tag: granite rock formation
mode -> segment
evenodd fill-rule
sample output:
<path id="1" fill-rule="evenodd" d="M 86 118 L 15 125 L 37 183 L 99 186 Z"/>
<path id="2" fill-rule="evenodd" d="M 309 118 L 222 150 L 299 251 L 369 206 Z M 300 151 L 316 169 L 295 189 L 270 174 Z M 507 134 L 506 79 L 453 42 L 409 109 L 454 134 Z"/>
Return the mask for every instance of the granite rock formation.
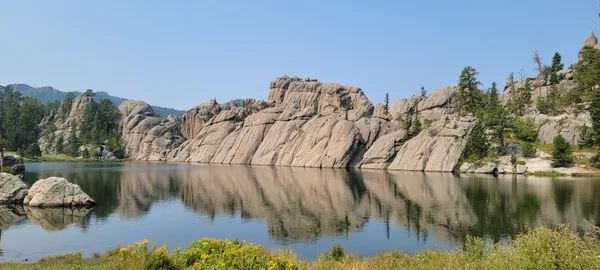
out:
<path id="1" fill-rule="evenodd" d="M 136 160 L 144 160 L 153 161 L 164 160 L 169 150 L 177 147 L 185 140 L 181 137 L 178 127 L 179 123 L 177 118 L 171 116 L 166 119 L 156 116 L 151 106 L 142 101 L 129 100 L 122 103 L 119 107 L 122 116 L 121 125 L 121 131 L 125 147 L 125 154 L 130 157 Z"/>
<path id="2" fill-rule="evenodd" d="M 263 102 L 252 101 L 232 106 L 232 102 L 222 105 L 213 100 L 186 112 L 182 127 L 184 135 L 190 139 L 169 153 L 166 159 L 170 161 L 227 164 L 240 164 L 335 168 L 355 167 L 374 168 L 386 168 L 400 150 L 405 158 L 412 155 L 433 155 L 432 165 L 420 167 L 416 166 L 410 170 L 431 170 L 448 171 L 452 169 L 462 154 L 466 139 L 474 123 L 473 119 L 451 120 L 457 118 L 454 113 L 458 100 L 458 89 L 454 86 L 440 88 L 427 97 L 416 97 L 401 100 L 391 105 L 387 114 L 381 104 L 374 106 L 360 88 L 336 83 L 324 83 L 315 79 L 284 76 L 273 80 L 270 85 L 269 101 Z M 420 121 L 439 119 L 421 136 L 407 141 L 405 126 L 418 113 Z M 422 145 L 427 137 L 431 146 L 452 148 L 447 155 L 442 149 L 411 153 L 416 149 L 400 147 L 404 145 Z M 405 169 L 398 165 L 395 169 Z M 435 167 L 433 162 L 440 162 Z"/>
<path id="3" fill-rule="evenodd" d="M 87 107 L 93 104 L 94 101 L 93 96 L 83 93 L 76 97 L 68 111 L 63 111 L 62 105 L 57 111 L 53 111 L 50 115 L 42 120 L 41 127 L 44 127 L 52 122 L 56 127 L 56 131 L 50 134 L 44 134 L 38 141 L 40 148 L 44 153 L 49 153 L 53 154 L 57 153 L 57 144 L 62 143 L 62 149 L 67 149 L 68 145 L 68 139 L 71 134 L 73 127 L 76 131 L 76 136 L 79 136 L 80 131 L 79 128 L 83 121 L 84 113 Z"/>
<path id="4" fill-rule="evenodd" d="M 41 179 L 37 181 L 32 185 L 24 199 L 23 204 L 33 207 L 46 207 L 69 206 L 91 206 L 95 205 L 95 201 L 82 190 L 80 186 L 69 182 L 66 179 L 57 177 L 51 177 L 46 179 Z"/>
<path id="5" fill-rule="evenodd" d="M 18 204 L 22 203 L 28 193 L 28 187 L 26 183 L 18 177 L 7 173 L 0 173 L 0 204 Z"/>

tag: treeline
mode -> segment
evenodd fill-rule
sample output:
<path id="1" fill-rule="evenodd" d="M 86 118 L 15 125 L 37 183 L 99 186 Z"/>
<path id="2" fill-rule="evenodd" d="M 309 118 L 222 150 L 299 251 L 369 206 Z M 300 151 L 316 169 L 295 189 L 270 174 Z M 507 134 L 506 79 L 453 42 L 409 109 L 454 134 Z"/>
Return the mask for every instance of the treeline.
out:
<path id="1" fill-rule="evenodd" d="M 76 157 L 81 156 L 85 158 L 93 157 L 96 153 L 89 150 L 94 150 L 98 147 L 104 147 L 115 154 L 116 157 L 123 158 L 123 143 L 119 133 L 119 122 L 121 116 L 117 106 L 107 99 L 103 99 L 99 102 L 92 101 L 85 109 L 82 121 L 78 128 L 72 127 L 71 132 L 67 140 L 68 147 L 65 149 L 61 146 L 65 143 L 62 137 L 57 138 L 56 149 L 57 153 L 67 154 Z M 71 106 L 74 100 L 74 96 L 67 95 L 62 101 L 58 116 L 64 119 L 69 112 Z M 47 130 L 46 134 L 51 134 L 56 127 L 52 124 L 46 128 Z M 94 97 L 95 93 L 91 90 L 87 90 L 83 95 Z M 85 146 L 81 151 L 81 146 Z"/>
<path id="2" fill-rule="evenodd" d="M 508 137 L 522 142 L 524 157 L 532 157 L 536 154 L 534 144 L 537 138 L 537 131 L 532 118 L 524 117 L 532 105 L 532 88 L 530 79 L 521 80 L 520 87 L 515 88 L 514 74 L 510 74 L 507 87 L 510 91 L 510 99 L 505 107 L 500 101 L 496 82 L 492 83 L 492 87 L 486 91 L 480 89 L 481 84 L 477 78 L 478 73 L 475 68 L 468 66 L 463 69 L 459 77 L 459 97 L 458 112 L 460 116 L 472 115 L 479 119 L 468 141 L 463 156 L 463 160 L 474 161 L 487 158 L 492 159 L 499 155 L 506 155 L 505 140 Z M 581 127 L 579 147 L 599 149 L 600 143 L 600 119 L 600 50 L 589 48 L 584 48 L 581 53 L 580 61 L 572 66 L 574 74 L 575 89 L 567 92 L 560 88 L 559 83 L 563 79 L 560 73 L 564 66 L 561 60 L 560 54 L 556 53 L 551 66 L 542 66 L 538 55 L 534 52 L 534 58 L 539 64 L 538 80 L 544 82 L 548 79 L 549 83 L 538 87 L 540 91 L 547 90 L 546 97 L 539 97 L 534 108 L 539 112 L 546 114 L 556 114 L 560 112 L 569 112 L 578 113 L 585 108 L 589 108 L 592 120 L 592 127 L 585 126 Z M 573 163 L 572 148 L 568 141 L 559 135 L 554 139 L 553 166 L 560 167 Z M 600 165 L 600 152 L 589 161 L 593 164 Z"/>
<path id="3" fill-rule="evenodd" d="M 41 121 L 50 111 L 50 105 L 44 105 L 34 98 L 23 96 L 18 92 L 14 91 L 10 86 L 0 86 L 0 149 L 17 152 L 22 156 L 31 157 L 36 157 L 41 155 L 41 151 L 37 143 L 40 133 L 40 129 L 38 126 Z"/>

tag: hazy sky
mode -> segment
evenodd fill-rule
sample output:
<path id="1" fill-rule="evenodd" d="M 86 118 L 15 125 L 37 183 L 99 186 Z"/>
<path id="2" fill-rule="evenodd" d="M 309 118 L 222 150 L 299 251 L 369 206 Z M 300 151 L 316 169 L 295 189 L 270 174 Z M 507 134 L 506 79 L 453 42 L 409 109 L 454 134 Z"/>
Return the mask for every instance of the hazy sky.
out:
<path id="1" fill-rule="evenodd" d="M 461 70 L 466 65 L 474 66 L 481 73 L 479 78 L 487 88 L 494 80 L 502 86 L 509 72 L 523 69 L 526 74 L 534 75 L 531 52 L 538 49 L 548 65 L 554 52 L 559 50 L 566 65 L 576 61 L 578 50 L 590 30 L 600 30 L 599 3 L 591 0 L 563 1 L 556 0 L 470 1 L 248 1 L 54 1 L 0 0 L 1 21 L 0 26 L 0 84 L 25 83 L 35 86 L 49 85 L 64 91 L 92 89 L 131 99 L 142 99 L 152 104 L 187 109 L 215 97 L 220 101 L 250 97 L 263 99 L 267 97 L 271 80 L 282 75 L 317 78 L 322 81 L 355 85 L 362 88 L 373 102 L 381 102 L 388 91 L 392 100 L 417 94 L 422 84 L 429 90 L 456 83 Z"/>

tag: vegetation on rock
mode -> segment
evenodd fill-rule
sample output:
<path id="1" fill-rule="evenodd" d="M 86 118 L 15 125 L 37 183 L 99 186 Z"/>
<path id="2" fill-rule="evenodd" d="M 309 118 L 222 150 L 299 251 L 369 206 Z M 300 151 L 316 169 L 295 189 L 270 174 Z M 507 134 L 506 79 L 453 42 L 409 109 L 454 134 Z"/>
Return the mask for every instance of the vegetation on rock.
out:
<path id="1" fill-rule="evenodd" d="M 553 145 L 554 147 L 552 155 L 552 167 L 564 167 L 573 163 L 573 157 L 572 153 L 571 146 L 565 139 L 563 136 L 560 135 L 556 137 L 555 136 Z"/>

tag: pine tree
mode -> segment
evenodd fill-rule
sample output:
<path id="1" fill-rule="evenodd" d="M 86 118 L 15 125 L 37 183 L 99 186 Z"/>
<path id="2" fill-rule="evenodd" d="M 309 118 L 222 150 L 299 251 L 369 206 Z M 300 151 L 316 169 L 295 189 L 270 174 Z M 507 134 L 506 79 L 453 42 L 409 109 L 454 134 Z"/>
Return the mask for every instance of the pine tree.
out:
<path id="1" fill-rule="evenodd" d="M 524 114 L 526 109 L 529 105 L 531 101 L 531 92 L 532 90 L 529 81 L 526 81 L 524 86 L 518 89 L 518 93 L 516 105 L 517 110 L 517 114 L 521 116 Z"/>
<path id="2" fill-rule="evenodd" d="M 62 102 L 60 106 L 60 114 L 59 116 L 63 119 L 65 119 L 69 114 L 73 103 L 75 99 L 75 95 L 71 92 L 70 92 L 68 93 L 67 93 Z"/>
<path id="3" fill-rule="evenodd" d="M 590 113 L 592 120 L 592 128 L 597 131 L 600 130 L 600 86 L 599 88 L 600 80 L 600 50 L 588 47 L 584 47 L 580 53 L 581 59 L 575 67 L 574 80 L 577 85 L 579 93 L 586 94 L 590 103 Z M 600 145 L 600 132 L 596 132 L 594 140 L 596 145 Z"/>
<path id="4" fill-rule="evenodd" d="M 76 135 L 76 132 L 75 127 L 72 127 L 70 136 L 68 142 L 69 140 L 69 151 L 68 151 L 71 156 L 75 157 L 79 156 L 79 149 L 81 145 L 79 139 Z"/>
<path id="5" fill-rule="evenodd" d="M 552 64 L 550 68 L 551 73 L 551 77 L 550 80 L 551 84 L 558 84 L 561 79 L 559 75 L 558 74 L 559 71 L 563 70 L 564 66 L 561 55 L 557 52 L 553 56 L 552 60 Z"/>
<path id="6" fill-rule="evenodd" d="M 425 97 L 427 96 L 427 92 L 424 86 L 421 86 L 421 97 Z"/>
<path id="7" fill-rule="evenodd" d="M 458 110 L 461 115 L 465 115 L 469 113 L 475 114 L 477 110 L 481 104 L 481 91 L 477 88 L 481 84 L 476 77 L 479 73 L 475 69 L 470 66 L 466 66 L 462 71 L 459 80 L 459 101 Z"/>
<path id="8" fill-rule="evenodd" d="M 498 153 L 502 153 L 504 148 L 504 133 L 507 123 L 507 113 L 500 101 L 496 82 L 492 82 L 492 87 L 488 93 L 488 97 L 483 115 L 488 128 L 493 131 L 493 135 L 494 141 L 498 146 Z"/>
<path id="9" fill-rule="evenodd" d="M 58 154 L 62 154 L 64 150 L 63 149 L 64 140 L 62 136 L 62 135 L 58 137 L 56 141 L 56 153 Z"/>
<path id="10" fill-rule="evenodd" d="M 388 115 L 389 113 L 389 95 L 387 92 L 385 95 L 384 104 L 385 102 L 384 107 L 384 114 Z"/>
<path id="11" fill-rule="evenodd" d="M 486 156 L 488 152 L 489 146 L 485 133 L 483 124 L 479 120 L 473 130 L 471 135 L 468 140 L 463 154 L 465 158 L 478 160 Z"/>
<path id="12" fill-rule="evenodd" d="M 569 142 L 561 135 L 558 136 L 553 139 L 553 147 L 554 145 L 552 160 L 552 167 L 564 167 L 568 165 L 573 163 L 573 158 L 571 146 Z"/>

